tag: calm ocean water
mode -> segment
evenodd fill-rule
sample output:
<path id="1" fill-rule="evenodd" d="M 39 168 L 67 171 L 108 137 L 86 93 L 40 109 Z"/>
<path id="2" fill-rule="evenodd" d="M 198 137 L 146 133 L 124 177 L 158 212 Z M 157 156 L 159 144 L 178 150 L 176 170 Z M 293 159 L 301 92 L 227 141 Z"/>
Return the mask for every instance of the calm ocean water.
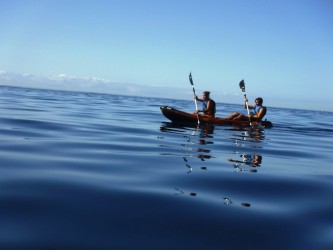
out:
<path id="1" fill-rule="evenodd" d="M 267 117 L 275 126 L 270 129 L 249 129 L 227 126 L 203 126 L 199 128 L 172 124 L 161 114 L 159 106 L 167 105 L 190 112 L 194 110 L 193 100 L 188 101 L 67 92 L 5 87 L 0 87 L 0 249 L 269 249 L 333 249 L 333 113 L 286 109 L 269 108 Z M 244 112 L 240 105 L 219 104 L 218 115 L 223 117 L 231 110 Z"/>

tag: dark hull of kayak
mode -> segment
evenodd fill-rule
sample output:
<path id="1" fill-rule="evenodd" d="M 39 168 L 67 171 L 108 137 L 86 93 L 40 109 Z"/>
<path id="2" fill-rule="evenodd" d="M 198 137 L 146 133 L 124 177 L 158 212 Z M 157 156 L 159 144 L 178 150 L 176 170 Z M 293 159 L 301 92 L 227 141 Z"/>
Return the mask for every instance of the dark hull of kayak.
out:
<path id="1" fill-rule="evenodd" d="M 161 106 L 160 108 L 164 116 L 173 122 L 184 123 L 198 123 L 197 116 L 197 114 L 192 114 L 188 113 L 172 108 L 168 106 Z M 224 118 L 206 116 L 204 115 L 199 115 L 199 117 L 200 123 L 207 124 L 223 125 L 240 126 L 250 126 L 250 122 L 248 121 L 236 120 L 228 120 Z M 270 121 L 264 120 L 266 121 L 257 122 L 253 121 L 251 125 L 259 125 L 265 127 L 272 127 L 272 123 Z"/>

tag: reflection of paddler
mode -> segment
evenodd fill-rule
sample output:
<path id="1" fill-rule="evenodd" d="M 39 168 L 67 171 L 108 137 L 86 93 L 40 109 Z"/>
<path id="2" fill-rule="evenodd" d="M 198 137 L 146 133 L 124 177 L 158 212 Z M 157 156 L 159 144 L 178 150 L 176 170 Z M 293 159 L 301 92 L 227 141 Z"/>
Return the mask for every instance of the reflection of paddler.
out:
<path id="1" fill-rule="evenodd" d="M 211 124 L 207 124 L 202 126 L 201 125 L 200 135 L 201 139 L 203 137 L 212 137 L 210 136 L 214 133 L 215 127 L 215 126 Z"/>
<path id="2" fill-rule="evenodd" d="M 198 143 L 202 145 L 208 144 L 212 144 L 215 142 L 208 140 L 204 139 L 207 138 L 213 138 L 212 134 L 214 133 L 215 126 L 213 125 L 207 125 L 199 127 L 202 130 L 200 130 Z"/>
<path id="3" fill-rule="evenodd" d="M 241 155 L 241 156 L 243 159 L 243 161 L 239 160 L 235 160 L 231 158 L 226 159 L 231 162 L 242 163 L 256 167 L 260 166 L 260 165 L 262 162 L 262 157 L 263 156 L 255 154 L 256 155 L 252 155 L 254 156 L 246 154 L 248 155 Z"/>

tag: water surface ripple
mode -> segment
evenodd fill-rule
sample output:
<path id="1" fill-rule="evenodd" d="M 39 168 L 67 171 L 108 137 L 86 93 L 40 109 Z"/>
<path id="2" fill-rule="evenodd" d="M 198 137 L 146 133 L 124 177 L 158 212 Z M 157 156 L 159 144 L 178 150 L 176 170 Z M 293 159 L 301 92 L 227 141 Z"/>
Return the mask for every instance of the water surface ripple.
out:
<path id="1" fill-rule="evenodd" d="M 190 126 L 170 123 L 160 112 L 159 106 L 168 105 L 190 112 L 195 108 L 192 101 L 135 97 L 6 87 L 1 86 L 0 94 L 0 249 L 324 249 L 333 249 L 333 142 L 333 114 L 328 112 L 269 108 L 267 117 L 275 126 L 270 129 L 223 126 Z M 240 105 L 218 103 L 218 116 L 225 116 L 227 110 L 243 111 Z"/>

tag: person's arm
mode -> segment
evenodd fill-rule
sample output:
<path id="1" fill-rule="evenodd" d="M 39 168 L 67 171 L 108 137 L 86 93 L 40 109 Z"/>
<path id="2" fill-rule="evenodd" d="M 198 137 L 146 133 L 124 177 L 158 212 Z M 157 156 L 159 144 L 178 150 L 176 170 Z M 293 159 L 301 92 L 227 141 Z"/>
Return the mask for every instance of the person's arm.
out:
<path id="1" fill-rule="evenodd" d="M 207 105 L 206 110 L 210 110 L 211 106 L 211 102 L 210 99 L 207 103 Z"/>
<path id="2" fill-rule="evenodd" d="M 197 97 L 199 96 L 195 96 L 195 100 L 203 102 L 202 101 L 204 100 Z"/>
<path id="3" fill-rule="evenodd" d="M 244 108 L 247 109 L 246 104 L 247 101 L 248 103 L 248 99 L 246 98 L 245 97 L 244 104 Z M 255 107 L 252 105 L 248 105 L 249 110 L 250 109 L 253 109 Z"/>
<path id="4" fill-rule="evenodd" d="M 258 113 L 258 118 L 261 119 L 265 116 L 266 112 L 266 107 L 262 107 L 262 109 L 261 107 Z"/>
<path id="5" fill-rule="evenodd" d="M 198 101 L 204 101 L 201 99 L 197 97 L 199 96 L 195 95 L 194 99 Z M 203 110 L 199 110 L 199 108 L 195 113 L 203 112 Z"/>

